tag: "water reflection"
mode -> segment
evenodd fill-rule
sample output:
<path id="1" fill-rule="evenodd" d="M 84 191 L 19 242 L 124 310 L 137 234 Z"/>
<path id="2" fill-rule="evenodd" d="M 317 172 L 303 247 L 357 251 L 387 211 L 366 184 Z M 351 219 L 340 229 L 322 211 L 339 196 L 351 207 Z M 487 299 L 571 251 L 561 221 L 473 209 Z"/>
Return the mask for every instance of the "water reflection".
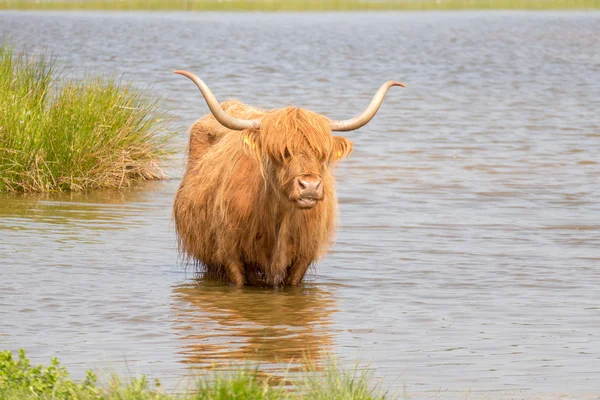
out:
<path id="1" fill-rule="evenodd" d="M 32 230 L 38 230 L 42 224 L 57 225 L 75 225 L 96 230 L 113 229 L 122 229 L 121 225 L 115 224 L 132 217 L 140 216 L 149 207 L 153 207 L 154 197 L 168 192 L 172 183 L 166 184 L 162 182 L 140 182 L 131 187 L 121 190 L 101 190 L 89 193 L 0 194 L 0 227 L 10 229 L 26 229 L 31 225 Z"/>
<path id="2" fill-rule="evenodd" d="M 232 362 L 247 361 L 269 364 L 301 364 L 306 357 L 316 362 L 331 349 L 335 335 L 332 329 L 332 315 L 338 311 L 333 293 L 323 286 L 307 285 L 300 287 L 287 288 L 276 291 L 251 287 L 237 288 L 197 278 L 194 282 L 174 286 L 174 308 L 176 328 L 183 343 L 180 353 L 182 362 L 194 368 L 231 365 Z"/>

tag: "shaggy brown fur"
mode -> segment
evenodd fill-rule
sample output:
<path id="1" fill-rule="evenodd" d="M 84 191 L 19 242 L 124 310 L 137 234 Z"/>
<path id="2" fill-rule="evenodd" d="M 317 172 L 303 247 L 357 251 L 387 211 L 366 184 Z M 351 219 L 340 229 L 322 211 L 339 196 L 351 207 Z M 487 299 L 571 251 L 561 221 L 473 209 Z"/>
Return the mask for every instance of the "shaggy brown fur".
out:
<path id="1" fill-rule="evenodd" d="M 208 273 L 226 278 L 233 284 L 260 283 L 275 286 L 283 284 L 297 285 L 301 282 L 309 266 L 324 253 L 333 236 L 337 202 L 334 188 L 333 163 L 351 153 L 353 144 L 343 137 L 332 136 L 329 120 L 325 117 L 306 110 L 291 107 L 267 112 L 253 108 L 236 101 L 222 102 L 222 108 L 233 117 L 247 119 L 263 117 L 260 130 L 250 129 L 237 132 L 221 126 L 211 114 L 195 122 L 190 131 L 188 165 L 174 202 L 174 216 L 180 249 L 186 257 L 205 267 Z M 312 209 L 300 209 L 295 202 L 299 199 L 297 184 L 298 177 L 321 179 L 324 194 Z"/>

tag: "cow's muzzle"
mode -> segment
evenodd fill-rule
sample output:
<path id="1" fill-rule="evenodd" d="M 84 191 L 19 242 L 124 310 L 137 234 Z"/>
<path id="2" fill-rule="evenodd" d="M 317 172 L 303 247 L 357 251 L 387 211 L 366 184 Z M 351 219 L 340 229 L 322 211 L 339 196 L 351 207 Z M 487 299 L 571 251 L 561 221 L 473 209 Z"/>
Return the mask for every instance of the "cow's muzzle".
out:
<path id="1" fill-rule="evenodd" d="M 296 178 L 295 183 L 298 196 L 295 202 L 298 208 L 309 209 L 315 207 L 318 201 L 322 199 L 324 194 L 322 181 L 320 178 L 313 176 L 303 176 Z"/>

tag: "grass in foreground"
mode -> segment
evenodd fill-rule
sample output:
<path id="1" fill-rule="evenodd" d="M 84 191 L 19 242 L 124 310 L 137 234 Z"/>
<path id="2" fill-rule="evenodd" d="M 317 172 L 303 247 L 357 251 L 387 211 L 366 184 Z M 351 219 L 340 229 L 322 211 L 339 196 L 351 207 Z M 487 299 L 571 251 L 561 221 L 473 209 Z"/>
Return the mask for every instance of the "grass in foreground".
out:
<path id="1" fill-rule="evenodd" d="M 396 10 L 450 10 L 473 9 L 511 9 L 534 10 L 571 9 L 600 9 L 600 0 L 108 0 L 104 1 L 94 0 L 0 0 L 0 9 L 43 10 L 181 10 L 204 11 L 307 11 Z"/>
<path id="2" fill-rule="evenodd" d="M 129 185 L 134 180 L 164 179 L 164 175 L 158 166 L 159 159 L 167 154 L 166 145 L 165 120 L 150 92 L 138 89 L 115 78 L 87 77 L 80 80 L 63 80 L 54 60 L 47 56 L 30 57 L 16 53 L 13 47 L 4 42 L 0 48 L 0 192 L 80 191 L 101 188 L 118 188 Z"/>
<path id="3" fill-rule="evenodd" d="M 332 363 L 321 373 L 312 368 L 307 369 L 300 380 L 291 388 L 276 384 L 258 373 L 258 371 L 247 368 L 231 372 L 214 372 L 199 381 L 195 390 L 186 394 L 168 394 L 161 390 L 160 385 L 157 381 L 152 386 L 144 376 L 132 380 L 128 383 L 123 383 L 114 375 L 107 384 L 101 385 L 93 372 L 88 371 L 84 380 L 78 383 L 71 379 L 67 370 L 55 357 L 49 366 L 32 366 L 25 354 L 24 350 L 20 350 L 17 358 L 9 351 L 0 351 L 0 400 L 118 400 L 279 400 L 373 400 L 386 398 L 376 389 L 371 388 L 371 376 L 368 371 L 360 372 L 356 369 L 350 372 L 343 371 L 337 364 Z"/>

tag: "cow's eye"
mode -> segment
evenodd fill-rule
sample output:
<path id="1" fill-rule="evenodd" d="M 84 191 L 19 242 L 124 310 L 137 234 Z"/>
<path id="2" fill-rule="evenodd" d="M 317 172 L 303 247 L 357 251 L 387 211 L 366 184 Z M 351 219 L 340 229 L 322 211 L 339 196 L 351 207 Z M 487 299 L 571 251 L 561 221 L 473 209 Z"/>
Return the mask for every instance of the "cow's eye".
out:
<path id="1" fill-rule="evenodd" d="M 292 156 L 291 155 L 288 149 L 286 148 L 284 152 L 284 159 L 286 160 L 290 160 L 288 159 Z"/>

